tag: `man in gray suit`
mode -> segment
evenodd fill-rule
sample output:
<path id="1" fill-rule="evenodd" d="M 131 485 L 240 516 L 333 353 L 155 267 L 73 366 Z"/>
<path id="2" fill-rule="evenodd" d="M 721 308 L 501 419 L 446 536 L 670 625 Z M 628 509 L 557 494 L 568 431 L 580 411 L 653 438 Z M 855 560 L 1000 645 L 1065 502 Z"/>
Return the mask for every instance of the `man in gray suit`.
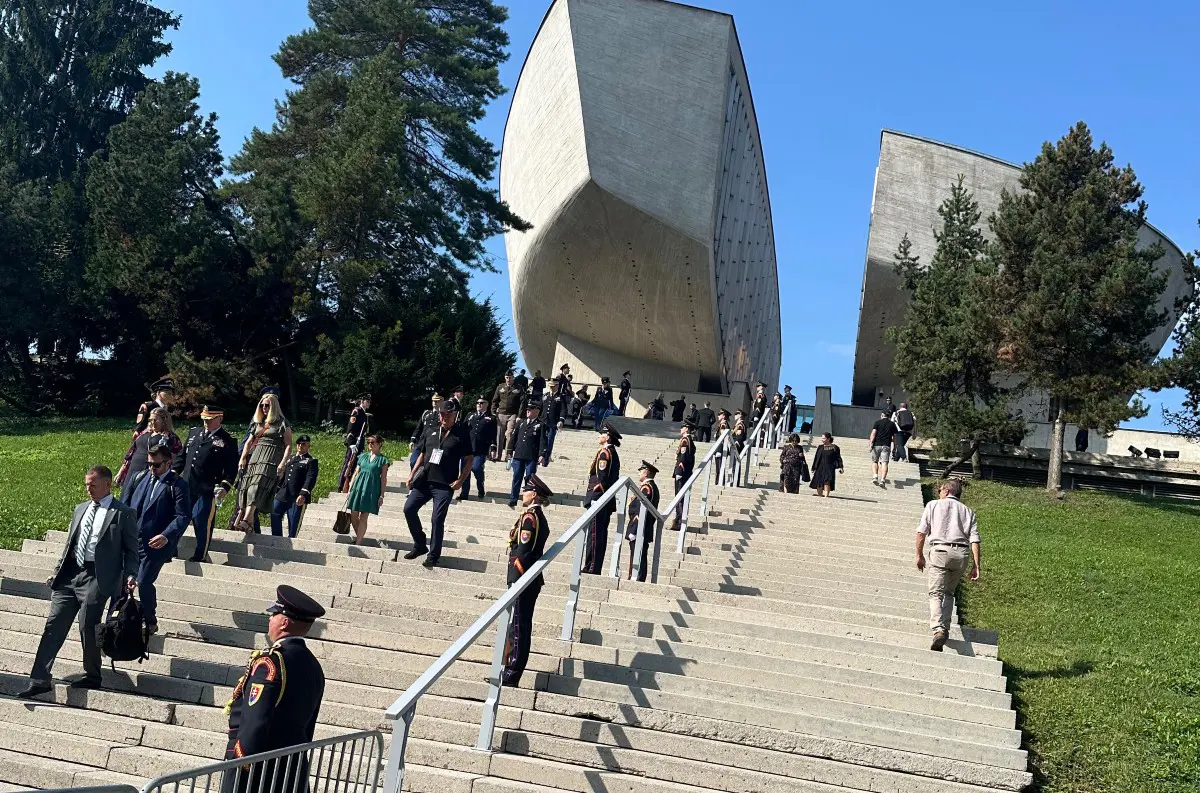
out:
<path id="1" fill-rule="evenodd" d="M 133 589 L 139 565 L 137 513 L 112 497 L 112 471 L 104 466 L 95 466 L 85 476 L 85 486 L 89 499 L 75 508 L 67 541 L 54 573 L 47 582 L 52 591 L 49 613 L 30 675 L 30 684 L 17 697 L 30 698 L 52 691 L 51 668 L 77 614 L 82 643 L 85 676 L 71 684 L 72 688 L 100 689 L 102 662 L 94 628 L 102 621 L 107 601 Z"/>

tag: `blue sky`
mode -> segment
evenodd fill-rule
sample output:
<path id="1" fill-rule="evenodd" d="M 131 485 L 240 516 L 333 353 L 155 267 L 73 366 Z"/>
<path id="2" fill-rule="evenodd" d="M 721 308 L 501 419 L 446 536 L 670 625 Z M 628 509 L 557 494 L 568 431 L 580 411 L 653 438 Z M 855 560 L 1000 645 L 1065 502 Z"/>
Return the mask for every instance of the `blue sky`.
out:
<path id="1" fill-rule="evenodd" d="M 1186 251 L 1200 248 L 1200 145 L 1200 105 L 1194 100 L 1200 55 L 1193 36 L 1200 25 L 1200 5 L 1184 0 L 1164 0 L 1143 6 L 1105 0 L 1054 3 L 1014 0 L 1001 4 L 951 3 L 811 3 L 795 0 L 697 0 L 693 4 L 734 14 L 747 65 L 761 131 L 772 199 L 783 311 L 783 380 L 809 401 L 816 385 L 832 385 L 835 401 L 848 402 L 873 179 L 881 128 L 894 128 L 1020 162 L 1034 158 L 1043 140 L 1058 138 L 1081 118 L 1114 149 L 1118 162 L 1132 164 L 1146 189 L 1150 220 Z M 163 0 L 159 4 L 183 15 L 181 27 L 170 35 L 175 50 L 155 70 L 186 71 L 201 80 L 203 110 L 217 112 L 225 156 L 235 153 L 253 126 L 270 127 L 276 102 L 288 88 L 271 59 L 283 38 L 308 26 L 305 3 L 296 0 Z M 511 55 L 500 74 L 510 91 L 549 0 L 513 0 L 509 3 Z M 476 275 L 471 288 L 499 305 L 514 349 L 503 241 L 497 238 L 489 246 L 499 273 Z M 508 94 L 494 104 L 480 129 L 498 143 L 509 102 Z M 1179 394 L 1150 395 L 1152 413 L 1131 426 L 1162 428 L 1160 404 L 1178 405 Z"/>

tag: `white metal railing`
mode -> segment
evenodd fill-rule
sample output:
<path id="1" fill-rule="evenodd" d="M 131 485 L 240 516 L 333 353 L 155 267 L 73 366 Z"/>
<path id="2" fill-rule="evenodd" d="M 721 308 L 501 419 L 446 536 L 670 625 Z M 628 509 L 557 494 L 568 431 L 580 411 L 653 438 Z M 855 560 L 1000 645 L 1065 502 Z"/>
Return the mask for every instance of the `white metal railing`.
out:
<path id="1" fill-rule="evenodd" d="M 386 711 L 386 718 L 393 722 L 392 738 L 388 751 L 384 785 L 385 793 L 399 793 L 403 784 L 406 743 L 418 701 L 475 642 L 495 623 L 496 627 L 487 693 L 482 706 L 481 722 L 475 749 L 490 752 L 501 692 L 506 642 L 516 600 L 571 543 L 575 542 L 568 593 L 564 609 L 561 641 L 573 642 L 575 619 L 581 585 L 586 530 L 604 507 L 617 506 L 617 541 L 611 573 L 617 575 L 621 542 L 624 538 L 625 493 L 641 501 L 639 525 L 634 551 L 635 577 L 640 573 L 640 561 L 646 538 L 643 534 L 650 514 L 657 517 L 652 581 L 656 581 L 661 555 L 662 532 L 667 518 L 681 502 L 684 508 L 679 528 L 678 550 L 682 553 L 685 547 L 691 491 L 702 475 L 705 481 L 702 497 L 703 515 L 708 515 L 708 476 L 715 453 L 730 437 L 726 430 L 664 511 L 660 512 L 641 492 L 637 483 L 627 475 L 621 477 L 557 538 L 539 559 L 427 668 Z"/>

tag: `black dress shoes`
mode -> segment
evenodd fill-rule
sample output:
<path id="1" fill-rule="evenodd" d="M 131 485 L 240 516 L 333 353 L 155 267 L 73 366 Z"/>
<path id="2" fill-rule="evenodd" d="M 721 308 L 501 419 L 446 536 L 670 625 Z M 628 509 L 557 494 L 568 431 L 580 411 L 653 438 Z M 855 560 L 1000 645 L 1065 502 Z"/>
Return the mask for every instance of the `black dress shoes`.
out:
<path id="1" fill-rule="evenodd" d="M 48 684 L 30 683 L 25 689 L 16 694 L 17 697 L 23 699 L 31 699 L 50 692 L 53 690 L 53 686 Z"/>
<path id="2" fill-rule="evenodd" d="M 433 556 L 429 556 L 424 560 L 422 564 L 424 568 L 431 569 L 438 565 L 439 559 Z"/>
<path id="3" fill-rule="evenodd" d="M 74 689 L 97 690 L 101 689 L 102 685 L 100 680 L 86 677 L 74 681 L 69 684 L 69 689 Z"/>
<path id="4" fill-rule="evenodd" d="M 427 548 L 423 547 L 421 548 L 415 548 L 408 552 L 402 557 L 406 560 L 412 560 L 420 557 L 428 552 Z"/>

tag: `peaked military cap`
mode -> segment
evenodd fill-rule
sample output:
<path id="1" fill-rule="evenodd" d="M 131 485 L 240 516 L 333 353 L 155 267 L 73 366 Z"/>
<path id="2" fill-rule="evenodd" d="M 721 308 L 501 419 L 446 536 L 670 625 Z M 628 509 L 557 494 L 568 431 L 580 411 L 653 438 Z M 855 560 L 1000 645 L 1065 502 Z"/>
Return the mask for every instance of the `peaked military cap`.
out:
<path id="1" fill-rule="evenodd" d="M 297 443 L 311 443 L 310 437 L 306 434 L 301 434 L 296 440 Z"/>
<path id="2" fill-rule="evenodd" d="M 224 416 L 224 408 L 215 405 L 210 404 L 203 406 L 199 417 L 203 420 L 205 420 Z"/>
<path id="3" fill-rule="evenodd" d="M 611 382 L 610 378 L 606 376 L 601 379 L 602 384 L 610 384 Z"/>
<path id="4" fill-rule="evenodd" d="M 567 369 L 569 369 L 569 364 L 563 363 L 559 368 L 560 371 Z"/>
<path id="5" fill-rule="evenodd" d="M 536 409 L 540 411 L 542 409 L 543 405 L 540 400 L 535 400 L 531 399 L 526 402 L 526 409 Z"/>
<path id="6" fill-rule="evenodd" d="M 277 396 L 280 396 L 280 389 L 276 386 L 268 385 L 261 388 L 259 394 L 260 400 L 262 396 L 270 394 Z"/>
<path id="7" fill-rule="evenodd" d="M 164 377 L 154 382 L 149 385 L 149 390 L 154 393 L 162 391 L 173 392 L 175 391 L 175 384 L 173 379 L 169 377 Z"/>
<path id="8" fill-rule="evenodd" d="M 600 434 L 608 434 L 610 442 L 615 446 L 620 446 L 621 435 L 613 426 L 610 422 L 606 421 L 602 426 L 599 431 Z"/>
<path id="9" fill-rule="evenodd" d="M 690 430 L 695 429 L 697 425 L 695 421 L 689 418 L 687 418 L 682 422 L 682 426 L 687 428 Z"/>
<path id="10" fill-rule="evenodd" d="M 289 618 L 304 622 L 312 622 L 325 614 L 325 609 L 308 595 L 289 585 L 278 585 L 276 601 L 266 609 L 266 613 L 273 615 L 282 613 Z"/>
<path id="11" fill-rule="evenodd" d="M 462 385 L 457 385 L 452 389 L 452 393 L 465 393 L 465 387 Z"/>
<path id="12" fill-rule="evenodd" d="M 658 473 L 658 468 L 648 461 L 642 460 L 638 470 L 647 470 L 652 477 Z"/>
<path id="13" fill-rule="evenodd" d="M 355 399 L 356 401 L 360 401 L 365 400 L 369 401 L 372 399 L 372 395 L 368 392 L 364 392 L 357 395 Z"/>
<path id="14" fill-rule="evenodd" d="M 553 492 L 539 476 L 532 474 L 526 480 L 522 490 L 535 492 L 538 496 L 547 499 L 553 496 Z"/>
<path id="15" fill-rule="evenodd" d="M 481 394 L 477 397 L 476 402 L 489 402 L 489 401 L 488 397 L 482 394 Z"/>

